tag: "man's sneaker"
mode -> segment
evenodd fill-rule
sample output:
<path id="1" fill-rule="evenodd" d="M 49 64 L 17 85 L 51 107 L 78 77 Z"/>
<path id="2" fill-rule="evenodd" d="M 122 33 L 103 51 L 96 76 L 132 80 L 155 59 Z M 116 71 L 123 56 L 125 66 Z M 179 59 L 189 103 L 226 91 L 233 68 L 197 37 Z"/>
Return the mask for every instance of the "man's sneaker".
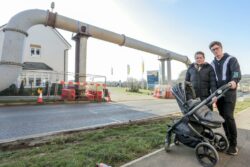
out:
<path id="1" fill-rule="evenodd" d="M 238 148 L 233 146 L 230 146 L 228 150 L 227 151 L 228 154 L 231 155 L 237 155 L 238 153 Z"/>

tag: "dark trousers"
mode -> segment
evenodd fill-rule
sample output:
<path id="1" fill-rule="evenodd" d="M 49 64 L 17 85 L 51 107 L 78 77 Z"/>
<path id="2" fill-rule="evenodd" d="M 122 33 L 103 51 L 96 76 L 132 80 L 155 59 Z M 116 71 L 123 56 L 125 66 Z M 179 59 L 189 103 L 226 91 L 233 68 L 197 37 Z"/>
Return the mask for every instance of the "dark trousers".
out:
<path id="1" fill-rule="evenodd" d="M 237 99 L 229 101 L 223 97 L 217 101 L 217 105 L 220 115 L 224 118 L 225 122 L 223 123 L 223 127 L 226 135 L 229 141 L 230 146 L 237 146 L 237 130 L 235 121 L 234 116 L 234 111 L 236 100 Z"/>

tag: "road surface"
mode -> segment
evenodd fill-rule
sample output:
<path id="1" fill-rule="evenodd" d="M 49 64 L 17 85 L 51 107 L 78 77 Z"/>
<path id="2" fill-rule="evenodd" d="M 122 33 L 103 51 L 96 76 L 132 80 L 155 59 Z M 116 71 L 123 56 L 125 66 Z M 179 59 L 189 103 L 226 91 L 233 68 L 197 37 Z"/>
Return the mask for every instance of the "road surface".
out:
<path id="1" fill-rule="evenodd" d="M 112 124 L 117 123 L 127 122 L 130 120 L 135 120 L 149 118 L 164 115 L 178 111 L 178 107 L 175 100 L 157 99 L 144 99 L 139 100 L 107 103 L 70 104 L 57 104 L 49 105 L 27 106 L 16 106 L 0 107 L 0 142 L 8 140 L 13 140 L 22 138 L 26 138 L 30 136 L 36 135 L 40 136 L 49 133 L 57 132 L 76 129 Z"/>

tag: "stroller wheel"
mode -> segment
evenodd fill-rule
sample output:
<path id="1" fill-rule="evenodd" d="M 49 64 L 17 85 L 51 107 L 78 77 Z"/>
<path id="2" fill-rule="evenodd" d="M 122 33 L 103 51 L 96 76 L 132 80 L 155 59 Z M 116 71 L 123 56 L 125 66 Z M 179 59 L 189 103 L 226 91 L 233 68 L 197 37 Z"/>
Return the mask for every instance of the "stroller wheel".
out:
<path id="1" fill-rule="evenodd" d="M 215 148 L 211 145 L 207 143 L 203 142 L 201 143 L 200 143 L 196 146 L 195 150 L 196 154 L 196 156 L 201 165 L 205 167 L 214 167 L 218 161 L 219 159 L 218 153 Z"/>
<path id="2" fill-rule="evenodd" d="M 174 144 L 178 146 L 179 144 L 180 146 L 180 143 L 177 136 L 175 134 L 174 143 Z"/>
<path id="3" fill-rule="evenodd" d="M 165 141 L 165 151 L 168 152 L 170 151 L 170 146 L 171 142 L 172 132 L 170 131 L 168 132 L 167 133 Z"/>
<path id="4" fill-rule="evenodd" d="M 170 152 L 170 145 L 171 143 L 169 142 L 172 142 L 167 139 L 169 138 L 166 138 L 165 141 L 165 150 L 166 152 Z"/>
<path id="5" fill-rule="evenodd" d="M 223 134 L 215 132 L 214 135 L 215 137 L 214 142 L 214 146 L 216 149 L 217 150 L 221 152 L 227 151 L 228 147 L 229 147 L 229 143 L 227 139 Z"/>

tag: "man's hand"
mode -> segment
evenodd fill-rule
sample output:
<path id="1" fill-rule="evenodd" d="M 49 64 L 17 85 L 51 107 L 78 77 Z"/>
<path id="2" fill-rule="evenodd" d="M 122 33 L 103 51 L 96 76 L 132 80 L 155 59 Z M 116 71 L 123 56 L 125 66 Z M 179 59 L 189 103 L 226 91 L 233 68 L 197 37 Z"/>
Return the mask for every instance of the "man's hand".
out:
<path id="1" fill-rule="evenodd" d="M 212 102 L 215 103 L 217 102 L 218 98 L 216 96 L 212 98 Z"/>
<path id="2" fill-rule="evenodd" d="M 237 83 L 234 81 L 230 81 L 229 84 L 231 84 L 231 89 L 235 89 L 237 87 Z"/>

